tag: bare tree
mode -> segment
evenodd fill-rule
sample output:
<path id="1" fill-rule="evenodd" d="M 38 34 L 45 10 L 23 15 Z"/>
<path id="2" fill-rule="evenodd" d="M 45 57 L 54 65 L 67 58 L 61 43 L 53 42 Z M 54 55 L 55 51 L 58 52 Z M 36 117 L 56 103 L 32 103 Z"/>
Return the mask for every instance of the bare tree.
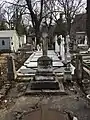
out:
<path id="1" fill-rule="evenodd" d="M 15 29 L 19 35 L 26 34 L 26 25 L 24 23 L 24 19 L 23 18 L 26 14 L 26 9 L 27 9 L 25 5 L 27 4 L 23 4 L 26 2 L 19 0 L 17 1 L 12 2 L 14 3 L 8 2 L 5 1 L 5 7 L 4 8 L 5 14 L 7 17 L 7 21 L 6 21 L 9 27 L 9 29 Z"/>
<path id="2" fill-rule="evenodd" d="M 27 5 L 30 12 L 31 17 L 32 21 L 33 27 L 35 31 L 37 42 L 38 45 L 39 43 L 40 37 L 41 35 L 40 28 L 43 24 L 43 23 L 47 26 L 48 30 L 49 31 L 51 27 L 53 19 L 53 15 L 54 7 L 56 6 L 53 5 L 54 1 L 52 0 L 47 1 L 49 0 L 38 0 L 40 1 L 36 0 L 34 1 L 30 0 L 26 0 Z"/>
<path id="3" fill-rule="evenodd" d="M 65 17 L 67 24 L 67 28 L 68 34 L 70 34 L 71 24 L 73 19 L 75 15 L 79 13 L 81 9 L 84 4 L 82 1 L 83 0 L 22 0 L 24 1 L 20 0 L 16 0 L 16 1 L 13 2 L 15 3 L 9 3 L 12 4 L 14 7 L 13 12 L 13 16 L 12 15 L 12 11 L 11 14 L 11 18 L 9 19 L 12 19 L 12 17 L 16 18 L 14 19 L 19 18 L 15 21 L 17 21 L 17 23 L 20 21 L 22 21 L 22 17 L 23 15 L 28 13 L 28 15 L 30 15 L 31 22 L 34 29 L 35 34 L 36 36 L 37 44 L 39 44 L 40 38 L 41 36 L 40 32 L 40 28 L 42 24 L 41 23 L 45 22 L 45 23 L 48 27 L 49 30 L 52 26 L 52 23 L 55 22 L 57 22 L 57 18 L 58 14 L 60 14 L 62 11 L 65 16 Z M 15 14 L 16 12 L 16 16 L 14 16 Z M 19 15 L 18 13 L 19 11 Z M 18 26 L 18 24 L 16 25 Z M 8 14 L 9 16 L 9 13 Z"/>
<path id="4" fill-rule="evenodd" d="M 36 1 L 38 0 L 34 1 L 30 0 L 26 0 L 27 5 L 30 13 L 33 27 L 35 31 L 36 36 L 37 44 L 39 44 L 40 38 L 40 27 L 42 19 L 43 9 L 43 4 L 44 0 L 42 0 Z M 38 7 L 38 9 L 35 8 Z"/>
<path id="5" fill-rule="evenodd" d="M 75 15 L 80 13 L 82 8 L 85 4 L 83 1 L 84 0 L 58 0 L 58 7 L 59 5 L 61 10 L 62 8 L 62 11 L 65 16 L 65 17 L 67 24 L 67 31 L 70 36 L 71 25 L 73 18 L 74 20 Z"/>
<path id="6" fill-rule="evenodd" d="M 23 17 L 23 16 L 28 14 L 28 16 L 30 15 L 30 19 L 29 20 L 31 19 L 32 26 L 33 26 L 37 41 L 37 44 L 39 44 L 40 38 L 40 27 L 43 17 L 42 18 L 43 14 L 43 7 L 44 3 L 43 1 L 45 0 L 34 0 L 36 1 L 30 0 L 22 0 L 24 1 L 20 0 L 14 0 L 13 4 L 12 2 L 6 2 L 5 0 L 5 3 L 9 3 L 11 5 L 7 7 L 6 11 L 7 17 L 8 15 L 7 19 L 8 18 L 7 22 L 9 25 L 9 29 L 12 25 L 12 22 L 16 30 L 19 30 L 17 29 L 21 22 L 23 22 Z M 24 18 L 28 18 L 28 17 L 24 17 Z"/>

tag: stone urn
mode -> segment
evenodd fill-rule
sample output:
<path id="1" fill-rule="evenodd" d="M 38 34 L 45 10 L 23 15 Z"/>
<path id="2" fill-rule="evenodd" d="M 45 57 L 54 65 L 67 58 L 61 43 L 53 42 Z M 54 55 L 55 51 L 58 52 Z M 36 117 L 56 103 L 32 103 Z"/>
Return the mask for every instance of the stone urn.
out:
<path id="1" fill-rule="evenodd" d="M 90 85 L 90 80 L 86 79 L 83 79 L 82 82 L 84 86 L 84 87 L 88 87 L 89 83 Z"/>
<path id="2" fill-rule="evenodd" d="M 64 82 L 69 81 L 73 80 L 72 79 L 72 77 L 70 67 L 66 67 L 64 70 Z"/>

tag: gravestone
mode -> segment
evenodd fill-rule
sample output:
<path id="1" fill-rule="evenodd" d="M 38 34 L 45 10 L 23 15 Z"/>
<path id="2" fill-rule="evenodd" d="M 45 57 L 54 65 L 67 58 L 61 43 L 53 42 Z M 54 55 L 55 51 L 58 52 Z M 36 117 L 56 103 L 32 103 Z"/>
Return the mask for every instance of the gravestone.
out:
<path id="1" fill-rule="evenodd" d="M 65 41 L 64 43 L 64 38 L 62 38 L 61 41 L 61 53 L 62 61 L 65 61 L 65 52 L 64 47 Z"/>
<path id="2" fill-rule="evenodd" d="M 51 94 L 56 93 L 54 94 L 59 93 L 61 92 L 64 93 L 66 92 L 64 90 L 60 91 L 59 88 L 60 90 L 60 85 L 57 79 L 56 78 L 54 73 L 53 72 L 52 61 L 53 63 L 52 59 L 47 56 L 48 45 L 47 40 L 44 39 L 43 46 L 43 54 L 42 56 L 38 58 L 37 63 L 37 70 L 35 75 L 32 80 L 31 80 L 28 88 L 27 89 L 26 94 L 36 94 L 40 93 Z"/>
<path id="3" fill-rule="evenodd" d="M 37 94 L 45 94 L 43 95 L 48 94 L 66 94 L 63 86 L 62 82 L 60 83 L 57 79 L 53 71 L 52 61 L 53 63 L 52 59 L 47 56 L 48 46 L 48 41 L 46 33 L 45 36 L 43 43 L 43 54 L 42 56 L 38 58 L 37 63 L 37 70 L 35 75 L 32 80 L 31 80 L 29 85 L 28 86 L 25 94 L 27 95 L 28 94 L 34 95 Z"/>
<path id="4" fill-rule="evenodd" d="M 64 82 L 68 81 L 66 82 L 68 82 L 72 80 L 72 73 L 71 75 L 72 72 L 70 68 L 71 68 L 70 64 L 69 62 L 64 70 Z"/>
<path id="5" fill-rule="evenodd" d="M 45 39 L 44 37 L 43 44 L 43 55 L 47 56 L 48 45 L 48 41 L 47 36 Z"/>
<path id="6" fill-rule="evenodd" d="M 83 77 L 83 66 L 82 55 L 78 54 L 76 56 L 76 71 L 75 69 L 76 73 L 75 71 L 77 79 L 81 81 L 82 81 Z"/>
<path id="7" fill-rule="evenodd" d="M 83 73 L 84 75 L 83 70 L 83 64 L 82 55 L 81 54 L 77 54 L 76 57 L 76 65 L 75 74 L 77 83 L 79 86 L 84 95 L 86 96 L 87 94 L 84 87 L 83 86 L 83 81 L 82 83 L 83 77 Z"/>
<path id="8" fill-rule="evenodd" d="M 8 56 L 7 59 L 7 79 L 11 81 L 12 80 L 16 79 L 16 74 L 14 61 L 12 57 L 13 56 Z"/>
<path id="9" fill-rule="evenodd" d="M 84 44 L 87 45 L 88 45 L 87 42 L 87 36 L 85 36 L 85 39 Z"/>
<path id="10" fill-rule="evenodd" d="M 59 46 L 57 42 L 57 34 L 54 39 L 55 39 L 55 52 L 58 53 L 59 51 Z"/>
<path id="11" fill-rule="evenodd" d="M 48 37 L 47 33 L 44 33 L 43 36 L 43 57 L 42 55 L 39 59 L 38 57 L 37 64 L 38 66 L 37 71 L 33 79 L 33 81 L 31 81 L 31 89 L 34 90 L 39 90 L 46 89 L 55 90 L 59 89 L 59 85 L 58 81 L 55 80 L 55 77 L 53 73 L 52 64 L 52 59 L 47 56 L 48 46 Z"/>
<path id="12" fill-rule="evenodd" d="M 31 89 L 34 90 L 38 90 L 47 89 L 54 90 L 59 89 L 59 85 L 58 81 L 55 80 L 55 78 L 52 67 L 52 59 L 50 59 L 50 58 L 46 56 L 43 56 L 39 58 L 37 62 L 38 64 L 38 68 L 34 78 L 33 77 L 33 81 L 31 83 Z"/>

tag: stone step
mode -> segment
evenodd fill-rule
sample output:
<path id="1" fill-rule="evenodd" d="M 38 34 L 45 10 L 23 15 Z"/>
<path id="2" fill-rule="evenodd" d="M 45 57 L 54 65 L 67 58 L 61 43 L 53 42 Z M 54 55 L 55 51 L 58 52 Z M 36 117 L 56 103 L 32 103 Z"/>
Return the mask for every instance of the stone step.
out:
<path id="1" fill-rule="evenodd" d="M 31 83 L 31 89 L 34 90 L 40 90 L 44 89 L 57 90 L 59 89 L 59 83 L 56 81 L 31 81 L 30 85 Z"/>
<path id="2" fill-rule="evenodd" d="M 17 77 L 31 77 L 35 76 L 34 72 L 33 74 L 25 74 L 19 73 L 21 74 L 17 73 Z"/>
<path id="3" fill-rule="evenodd" d="M 67 93 L 66 93 L 63 85 L 61 81 L 59 84 L 59 89 L 52 89 L 54 90 L 50 89 L 52 90 L 48 89 L 40 89 L 42 90 L 38 89 L 40 90 L 36 89 L 31 89 L 31 85 L 29 84 L 25 93 L 25 95 L 67 95 Z"/>
<path id="4" fill-rule="evenodd" d="M 27 77 L 21 76 L 23 77 L 17 77 L 16 81 L 17 80 L 19 82 L 28 82 L 32 80 L 34 78 L 32 77 Z"/>
<path id="5" fill-rule="evenodd" d="M 43 72 L 48 73 L 52 73 L 53 71 L 53 69 L 49 68 L 45 69 L 47 68 L 43 69 L 45 68 L 40 68 L 36 71 L 38 72 L 42 72 L 41 73 Z"/>
<path id="6" fill-rule="evenodd" d="M 63 76 L 65 74 L 63 73 L 55 73 L 56 76 L 59 77 Z"/>
<path id="7" fill-rule="evenodd" d="M 53 72 L 36 72 L 36 75 L 44 76 L 43 75 L 49 76 L 53 76 L 54 75 Z"/>
<path id="8" fill-rule="evenodd" d="M 66 92 L 59 89 L 60 90 L 35 90 L 27 89 L 25 93 L 25 95 L 32 95 L 30 96 L 35 95 L 55 95 L 53 96 L 60 95 L 67 95 L 67 93 Z"/>
<path id="9" fill-rule="evenodd" d="M 47 80 L 54 81 L 55 80 L 54 76 L 45 76 L 41 75 L 43 76 L 36 75 L 34 79 L 37 81 L 49 81 Z"/>
<path id="10" fill-rule="evenodd" d="M 57 77 L 58 81 L 63 81 L 64 77 Z"/>

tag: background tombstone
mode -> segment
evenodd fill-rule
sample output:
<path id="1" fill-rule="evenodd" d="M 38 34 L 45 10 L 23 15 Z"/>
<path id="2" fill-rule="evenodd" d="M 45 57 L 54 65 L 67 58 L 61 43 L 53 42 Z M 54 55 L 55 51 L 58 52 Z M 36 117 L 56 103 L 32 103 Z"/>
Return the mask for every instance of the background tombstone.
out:
<path id="1" fill-rule="evenodd" d="M 55 52 L 58 53 L 59 51 L 59 46 L 57 42 L 57 38 L 58 39 L 56 34 L 55 39 Z"/>
<path id="2" fill-rule="evenodd" d="M 43 55 L 47 56 L 48 45 L 48 41 L 46 37 L 43 41 Z"/>
<path id="3" fill-rule="evenodd" d="M 48 36 L 47 32 L 43 32 L 42 34 L 43 38 L 43 55 L 47 56 L 48 46 Z"/>
<path id="4" fill-rule="evenodd" d="M 85 36 L 85 39 L 84 44 L 87 45 L 88 45 L 87 42 L 87 36 Z"/>
<path id="5" fill-rule="evenodd" d="M 43 44 L 43 55 L 46 56 L 47 56 L 48 46 L 48 27 L 45 25 L 44 25 L 42 30 L 42 34 Z"/>
<path id="6" fill-rule="evenodd" d="M 82 61 L 83 63 L 82 59 L 82 55 L 78 54 L 76 56 L 76 67 L 75 71 L 76 75 L 75 73 L 77 81 L 80 83 L 82 82 L 83 76 L 83 66 Z"/>
<path id="7" fill-rule="evenodd" d="M 8 80 L 12 80 L 16 79 L 16 74 L 14 61 L 12 57 L 13 56 L 8 55 L 10 56 L 7 56 L 7 78 Z"/>
<path id="8" fill-rule="evenodd" d="M 64 46 L 65 42 L 64 44 L 64 38 L 62 38 L 61 41 L 61 53 L 62 61 L 65 61 L 65 53 L 64 55 L 65 51 Z"/>
<path id="9" fill-rule="evenodd" d="M 82 55 L 78 54 L 76 56 L 76 65 L 75 74 L 77 83 L 79 86 L 83 94 L 86 96 L 87 94 L 84 87 L 83 86 L 82 79 L 83 81 L 83 66 Z"/>
<path id="10" fill-rule="evenodd" d="M 72 80 L 72 76 L 71 72 L 72 74 L 70 63 L 68 63 L 64 70 L 64 82 L 71 82 Z"/>

